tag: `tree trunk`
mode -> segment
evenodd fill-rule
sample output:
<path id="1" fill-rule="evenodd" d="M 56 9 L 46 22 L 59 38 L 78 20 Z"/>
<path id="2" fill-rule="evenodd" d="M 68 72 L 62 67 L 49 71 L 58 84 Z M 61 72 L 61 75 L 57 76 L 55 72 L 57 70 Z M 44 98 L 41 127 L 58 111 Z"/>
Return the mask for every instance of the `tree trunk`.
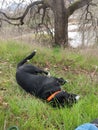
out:
<path id="1" fill-rule="evenodd" d="M 55 24 L 54 22 L 55 28 L 55 44 L 58 45 L 63 46 L 67 46 L 68 44 L 68 18 L 64 8 L 61 8 L 60 10 L 60 8 L 56 6 L 54 14 L 54 20 Z M 60 6 L 60 4 L 56 4 L 59 6 Z"/>
<path id="2" fill-rule="evenodd" d="M 65 7 L 64 0 L 47 0 L 48 5 L 50 6 L 54 14 L 54 23 L 55 37 L 55 45 L 64 46 L 62 47 L 68 46 L 68 15 Z"/>

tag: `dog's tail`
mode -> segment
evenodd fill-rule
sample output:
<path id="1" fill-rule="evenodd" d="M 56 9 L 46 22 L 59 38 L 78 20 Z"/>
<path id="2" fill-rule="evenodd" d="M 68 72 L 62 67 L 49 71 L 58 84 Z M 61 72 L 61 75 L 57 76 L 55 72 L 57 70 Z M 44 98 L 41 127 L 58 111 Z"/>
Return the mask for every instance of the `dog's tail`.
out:
<path id="1" fill-rule="evenodd" d="M 17 68 L 18 68 L 28 61 L 29 60 L 36 54 L 36 50 L 34 50 L 31 54 L 18 63 Z"/>

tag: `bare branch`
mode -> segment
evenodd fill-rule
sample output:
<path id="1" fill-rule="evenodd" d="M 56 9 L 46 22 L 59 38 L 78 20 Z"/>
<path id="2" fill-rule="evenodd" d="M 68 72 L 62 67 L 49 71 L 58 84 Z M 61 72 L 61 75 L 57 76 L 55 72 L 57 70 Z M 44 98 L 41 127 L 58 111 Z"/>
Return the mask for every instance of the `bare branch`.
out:
<path id="1" fill-rule="evenodd" d="M 47 7 L 46 4 L 44 4 L 38 7 L 38 12 L 40 15 L 40 10 L 43 9 L 42 19 L 41 23 L 43 24 L 46 12 Z"/>
<path id="2" fill-rule="evenodd" d="M 43 1 L 38 1 L 34 2 L 27 6 L 27 7 L 25 11 L 21 17 L 20 20 L 21 24 L 23 24 L 23 21 L 25 17 L 30 9 L 31 8 L 36 5 L 43 4 Z"/>
<path id="3" fill-rule="evenodd" d="M 88 22 L 93 20 L 93 16 L 91 11 L 89 11 L 89 5 L 90 7 L 89 3 L 86 8 L 86 11 L 85 20 L 88 21 Z M 92 23 L 93 23 L 93 22 L 92 21 Z"/>
<path id="4" fill-rule="evenodd" d="M 49 33 L 47 34 L 50 34 L 53 40 L 53 33 L 50 29 L 47 24 L 44 24 L 44 26 L 45 26 Z"/>
<path id="5" fill-rule="evenodd" d="M 92 4 L 88 4 L 85 8 L 83 12 L 81 17 L 80 18 L 82 21 L 84 17 L 84 24 L 90 23 L 92 26 L 95 26 L 95 21 L 94 23 L 95 19 L 94 15 L 92 11 L 90 11 L 90 6 L 92 6 Z"/>
<path id="6" fill-rule="evenodd" d="M 75 11 L 80 8 L 81 8 L 92 1 L 93 0 L 79 0 L 73 3 L 73 4 L 69 6 L 67 10 L 68 12 L 68 17 L 74 13 L 74 11 Z"/>
<path id="7" fill-rule="evenodd" d="M 4 21 L 12 25 L 19 26 L 21 24 L 19 23 L 13 23 L 7 19 L 1 18 L 0 19 L 0 28 L 2 24 L 2 21 Z"/>
<path id="8" fill-rule="evenodd" d="M 31 8 L 36 5 L 43 4 L 43 1 L 36 1 L 28 5 L 22 16 L 16 17 L 10 17 L 6 15 L 7 14 L 1 11 L 0 10 L 0 14 L 1 14 L 6 18 L 10 20 L 17 20 L 15 21 L 20 20 L 20 25 L 23 25 L 25 23 L 23 21 L 30 9 Z M 10 23 L 10 22 L 9 21 L 9 23 Z"/>

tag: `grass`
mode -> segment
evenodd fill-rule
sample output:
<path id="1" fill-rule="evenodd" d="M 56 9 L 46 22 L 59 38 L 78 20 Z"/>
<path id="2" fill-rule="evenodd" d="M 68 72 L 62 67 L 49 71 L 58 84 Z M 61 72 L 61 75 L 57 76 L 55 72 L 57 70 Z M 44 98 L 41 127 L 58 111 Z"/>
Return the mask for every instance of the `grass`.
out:
<path id="1" fill-rule="evenodd" d="M 69 49 L 51 48 L 40 47 L 21 43 L 19 43 L 12 41 L 0 41 L 0 130 L 5 130 L 11 126 L 16 125 L 18 126 L 20 130 L 74 130 L 77 126 L 86 122 L 89 122 L 96 118 L 98 118 L 98 71 L 96 71 L 95 75 L 91 76 L 95 70 L 95 65 L 98 66 L 98 61 L 97 63 L 98 55 L 96 55 L 93 59 L 93 54 L 94 53 L 86 55 L 82 50 L 82 53 L 78 50 Z M 49 70 L 53 76 L 62 77 L 69 80 L 69 83 L 63 86 L 63 89 L 68 90 L 66 91 L 71 92 L 79 94 L 81 97 L 80 101 L 72 106 L 71 108 L 65 107 L 66 108 L 56 109 L 52 108 L 52 107 L 36 98 L 31 95 L 28 94 L 20 88 L 16 82 L 15 78 L 16 66 L 18 62 L 19 61 L 24 57 L 34 50 L 34 49 L 38 49 L 37 54 L 31 62 L 38 66 L 42 68 L 48 68 Z"/>

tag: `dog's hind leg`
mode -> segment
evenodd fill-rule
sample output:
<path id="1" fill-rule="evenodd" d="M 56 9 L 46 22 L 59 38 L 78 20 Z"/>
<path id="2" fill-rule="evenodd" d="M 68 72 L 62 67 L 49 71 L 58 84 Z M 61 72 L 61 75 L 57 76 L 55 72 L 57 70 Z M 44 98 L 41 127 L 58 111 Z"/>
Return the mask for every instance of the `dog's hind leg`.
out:
<path id="1" fill-rule="evenodd" d="M 44 69 L 41 69 L 35 66 L 31 66 L 27 69 L 31 69 L 30 72 L 35 71 L 36 74 L 43 74 L 48 75 L 48 72 L 43 70 Z"/>
<path id="2" fill-rule="evenodd" d="M 37 73 L 41 74 L 45 74 L 48 75 L 48 72 L 41 69 L 35 66 L 28 64 L 24 65 L 21 69 L 22 71 L 33 74 L 39 74 Z M 18 63 L 17 68 L 21 67 L 21 66 L 29 60 L 36 54 L 36 50 L 34 50 L 31 54 Z"/>
<path id="3" fill-rule="evenodd" d="M 36 50 L 34 50 L 31 54 L 18 63 L 17 68 L 18 68 L 28 61 L 29 60 L 36 54 Z"/>
<path id="4" fill-rule="evenodd" d="M 37 72 L 43 74 L 43 73 L 47 75 L 48 75 L 48 72 L 43 70 L 39 69 L 39 72 Z"/>

